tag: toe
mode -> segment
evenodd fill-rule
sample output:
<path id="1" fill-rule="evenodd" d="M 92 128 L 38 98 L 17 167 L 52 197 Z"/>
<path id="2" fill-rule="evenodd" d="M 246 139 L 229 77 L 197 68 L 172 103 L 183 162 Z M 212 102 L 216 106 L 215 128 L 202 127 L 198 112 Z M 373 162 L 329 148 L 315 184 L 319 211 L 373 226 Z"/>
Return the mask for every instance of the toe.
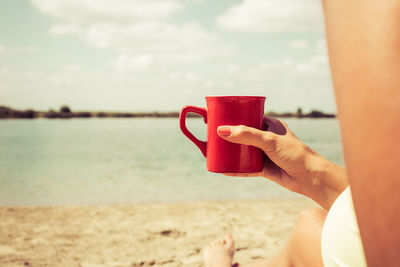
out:
<path id="1" fill-rule="evenodd" d="M 227 241 L 232 241 L 233 239 L 232 235 L 231 234 L 227 234 L 224 239 Z"/>
<path id="2" fill-rule="evenodd" d="M 233 253 L 234 255 L 233 246 L 233 238 L 229 235 L 214 241 L 207 247 L 205 248 L 204 253 L 204 262 L 206 267 L 222 266 L 227 267 L 231 267 L 232 265 Z"/>
<path id="3" fill-rule="evenodd" d="M 224 238 L 226 246 L 228 247 L 232 245 L 233 243 L 233 239 L 231 235 L 229 234 Z"/>
<path id="4" fill-rule="evenodd" d="M 230 234 L 225 237 L 225 239 L 226 241 L 224 245 L 225 249 L 233 256 L 234 252 L 234 241 L 231 235 Z"/>

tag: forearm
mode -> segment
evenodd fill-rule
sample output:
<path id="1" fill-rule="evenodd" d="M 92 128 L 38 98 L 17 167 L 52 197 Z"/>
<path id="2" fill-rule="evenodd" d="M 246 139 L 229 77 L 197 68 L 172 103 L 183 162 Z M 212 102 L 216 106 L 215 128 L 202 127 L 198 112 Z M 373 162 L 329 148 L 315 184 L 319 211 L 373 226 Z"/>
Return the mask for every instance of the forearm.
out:
<path id="1" fill-rule="evenodd" d="M 307 160 L 308 161 L 307 168 L 310 172 L 309 176 L 310 176 L 312 185 L 308 187 L 310 190 L 308 196 L 328 211 L 336 199 L 339 195 L 348 185 L 347 173 L 345 169 L 331 162 L 319 155 L 315 154 L 310 156 Z"/>
<path id="2" fill-rule="evenodd" d="M 363 0 L 325 0 L 324 5 L 328 46 L 332 74 L 340 119 L 346 164 L 348 170 L 355 208 L 368 266 L 396 266 L 400 261 L 399 247 L 400 241 L 400 229 L 397 224 L 400 218 L 400 163 L 400 147 L 398 139 L 400 134 L 400 4 L 398 0 L 381 1 Z"/>

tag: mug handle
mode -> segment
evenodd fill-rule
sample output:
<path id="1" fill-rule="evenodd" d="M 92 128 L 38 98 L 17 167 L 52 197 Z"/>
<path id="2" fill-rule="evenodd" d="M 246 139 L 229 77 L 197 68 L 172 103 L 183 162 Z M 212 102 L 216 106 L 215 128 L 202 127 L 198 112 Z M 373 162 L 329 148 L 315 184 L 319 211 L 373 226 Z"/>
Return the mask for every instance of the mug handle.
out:
<path id="1" fill-rule="evenodd" d="M 201 115 L 204 119 L 204 121 L 207 125 L 207 110 L 204 108 L 202 108 L 194 106 L 184 106 L 181 111 L 179 120 L 180 124 L 180 128 L 184 135 L 190 139 L 201 151 L 203 153 L 204 157 L 207 157 L 207 142 L 201 141 L 198 139 L 187 129 L 185 121 L 188 112 L 192 112 Z"/>

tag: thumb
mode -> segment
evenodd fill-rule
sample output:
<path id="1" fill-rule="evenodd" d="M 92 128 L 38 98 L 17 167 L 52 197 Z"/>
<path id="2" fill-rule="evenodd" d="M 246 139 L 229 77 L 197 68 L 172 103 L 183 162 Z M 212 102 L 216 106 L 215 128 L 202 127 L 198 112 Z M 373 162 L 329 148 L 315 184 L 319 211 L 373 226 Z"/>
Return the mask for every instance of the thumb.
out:
<path id="1" fill-rule="evenodd" d="M 249 127 L 242 125 L 237 126 L 220 126 L 217 128 L 217 132 L 220 137 L 228 141 L 239 144 L 250 145 L 257 147 L 261 149 L 266 153 L 270 152 L 275 150 L 279 135 L 273 133 L 268 131 L 263 131 L 255 128 Z"/>

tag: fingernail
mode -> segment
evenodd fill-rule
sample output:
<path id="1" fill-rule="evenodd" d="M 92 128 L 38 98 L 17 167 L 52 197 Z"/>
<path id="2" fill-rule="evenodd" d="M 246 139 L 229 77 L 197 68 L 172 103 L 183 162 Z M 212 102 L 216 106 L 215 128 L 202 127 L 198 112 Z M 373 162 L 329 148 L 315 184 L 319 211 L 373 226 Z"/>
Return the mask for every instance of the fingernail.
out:
<path id="1" fill-rule="evenodd" d="M 231 127 L 229 126 L 220 126 L 217 128 L 217 132 L 219 136 L 223 136 L 226 137 L 230 135 L 231 133 Z"/>

